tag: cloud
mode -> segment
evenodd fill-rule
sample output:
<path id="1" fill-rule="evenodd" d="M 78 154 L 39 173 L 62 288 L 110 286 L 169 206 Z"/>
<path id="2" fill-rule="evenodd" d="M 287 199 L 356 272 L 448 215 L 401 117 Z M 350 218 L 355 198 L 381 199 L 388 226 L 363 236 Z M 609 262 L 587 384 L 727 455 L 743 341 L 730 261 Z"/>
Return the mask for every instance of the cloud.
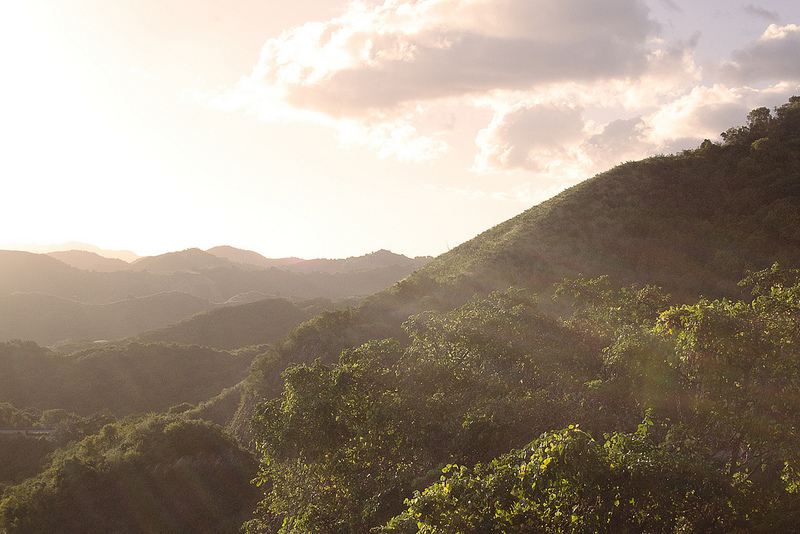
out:
<path id="1" fill-rule="evenodd" d="M 762 90 L 746 87 L 730 87 L 720 84 L 709 87 L 702 86 L 694 88 L 690 93 L 663 106 L 654 113 L 643 118 L 648 140 L 653 146 L 665 149 L 676 146 L 676 142 L 683 140 L 719 139 L 719 134 L 732 126 L 743 125 L 750 110 L 760 107 L 767 107 L 787 101 L 790 96 L 800 90 L 800 84 L 792 83 L 781 83 Z"/>
<path id="2" fill-rule="evenodd" d="M 209 106 L 252 113 L 265 121 L 307 121 L 335 128 L 342 147 L 367 147 L 380 156 L 412 162 L 435 160 L 451 149 L 448 142 L 458 118 L 453 111 L 446 122 L 432 119 L 444 110 L 480 109 L 493 117 L 484 128 L 472 122 L 477 150 L 471 170 L 479 173 L 526 172 L 541 181 L 578 180 L 626 160 L 688 147 L 705 138 L 718 139 L 719 132 L 742 122 L 748 111 L 790 86 L 775 85 L 764 90 L 736 87 L 740 82 L 800 79 L 800 27 L 771 25 L 758 41 L 732 54 L 730 62 L 704 71 L 694 62 L 699 35 L 687 36 L 685 41 L 664 42 L 643 0 L 388 0 L 377 6 L 372 2 L 353 2 L 340 17 L 291 29 L 264 44 L 256 67 L 237 86 L 206 99 Z M 700 81 L 722 73 L 732 83 L 698 87 Z M 775 15 L 750 5 L 745 9 L 762 18 Z M 667 9 L 681 10 L 673 0 L 659 0 Z"/>
<path id="3" fill-rule="evenodd" d="M 551 168 L 575 160 L 570 148 L 583 138 L 585 127 L 582 109 L 568 104 L 541 104 L 523 101 L 508 109 L 498 111 L 487 128 L 479 132 L 476 141 L 480 149 L 475 161 L 474 170 L 481 172 L 520 170 L 542 173 L 546 172 Z"/>
<path id="4" fill-rule="evenodd" d="M 767 20 L 768 21 L 774 23 L 779 23 L 780 17 L 776 12 L 767 10 L 762 7 L 749 4 L 743 8 L 746 14 Z"/>
<path id="5" fill-rule="evenodd" d="M 660 5 L 661 4 L 668 9 L 673 11 L 676 12 L 681 13 L 684 11 L 672 0 L 659 0 Z"/>
<path id="6" fill-rule="evenodd" d="M 793 24 L 782 26 L 771 24 L 758 40 L 745 48 L 732 52 L 731 61 L 724 64 L 721 69 L 722 74 L 729 80 L 740 83 L 750 83 L 762 81 L 793 80 L 800 80 L 800 30 L 800 26 Z"/>
<path id="7" fill-rule="evenodd" d="M 432 0 L 408 1 L 390 0 L 376 8 L 354 3 L 343 16 L 323 23 L 308 23 L 267 42 L 247 84 L 282 93 L 284 100 L 296 108 L 316 110 L 334 116 L 360 117 L 377 110 L 385 112 L 407 103 L 478 94 L 496 90 L 520 90 L 551 83 L 634 77 L 645 71 L 647 63 L 647 40 L 658 30 L 643 3 L 636 0 L 610 0 L 602 3 L 590 0 Z"/>
<path id="8" fill-rule="evenodd" d="M 607 168 L 625 161 L 636 159 L 653 150 L 653 145 L 647 139 L 646 125 L 640 116 L 629 119 L 619 119 L 606 124 L 599 133 L 589 136 L 580 147 L 595 168 Z"/>
<path id="9" fill-rule="evenodd" d="M 341 122 L 338 129 L 340 144 L 346 148 L 357 146 L 366 146 L 375 151 L 380 158 L 395 157 L 400 161 L 407 162 L 418 162 L 434 160 L 451 149 L 449 145 L 438 135 L 428 136 L 420 134 L 416 127 L 401 119 L 389 122 L 365 123 L 350 120 Z"/>
<path id="10" fill-rule="evenodd" d="M 497 112 L 489 126 L 479 132 L 476 141 L 480 150 L 473 167 L 473 171 L 486 173 L 497 172 L 524 171 L 535 174 L 541 184 L 566 179 L 576 181 L 624 162 L 661 153 L 669 154 L 696 147 L 706 138 L 717 141 L 721 133 L 731 127 L 743 124 L 750 110 L 763 106 L 768 107 L 787 101 L 790 96 L 800 92 L 800 83 L 782 83 L 762 89 L 743 87 L 729 87 L 721 84 L 694 87 L 687 93 L 668 101 L 648 114 L 641 114 L 628 118 L 596 123 L 586 118 L 588 110 L 568 103 L 524 102 Z"/>

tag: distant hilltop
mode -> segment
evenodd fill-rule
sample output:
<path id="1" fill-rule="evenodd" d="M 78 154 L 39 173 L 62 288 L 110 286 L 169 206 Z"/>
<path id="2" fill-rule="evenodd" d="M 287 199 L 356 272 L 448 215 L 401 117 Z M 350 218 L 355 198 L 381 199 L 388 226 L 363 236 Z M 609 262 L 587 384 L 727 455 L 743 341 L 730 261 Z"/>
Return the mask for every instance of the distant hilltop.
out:
<path id="1" fill-rule="evenodd" d="M 141 257 L 130 250 L 112 250 L 102 249 L 94 245 L 75 241 L 71 241 L 66 243 L 45 245 L 26 243 L 4 243 L 0 245 L 0 249 L 9 250 L 16 250 L 42 254 L 47 254 L 56 252 L 79 251 L 90 252 L 102 257 L 112 259 L 118 259 L 130 264 Z"/>
<path id="2" fill-rule="evenodd" d="M 102 249 L 94 245 L 75 241 L 65 243 L 45 245 L 16 243 L 0 244 L 1 250 L 15 250 L 48 255 L 78 269 L 105 272 L 128 270 L 172 271 L 235 264 L 265 268 L 273 267 L 296 272 L 323 272 L 327 273 L 364 271 L 379 268 L 403 266 L 414 269 L 422 266 L 432 260 L 432 256 L 419 256 L 412 258 L 383 249 L 363 255 L 339 259 L 318 258 L 314 259 L 304 259 L 296 257 L 268 258 L 257 252 L 225 245 L 213 247 L 204 251 L 196 247 L 152 256 L 141 256 L 129 250 L 114 250 Z"/>

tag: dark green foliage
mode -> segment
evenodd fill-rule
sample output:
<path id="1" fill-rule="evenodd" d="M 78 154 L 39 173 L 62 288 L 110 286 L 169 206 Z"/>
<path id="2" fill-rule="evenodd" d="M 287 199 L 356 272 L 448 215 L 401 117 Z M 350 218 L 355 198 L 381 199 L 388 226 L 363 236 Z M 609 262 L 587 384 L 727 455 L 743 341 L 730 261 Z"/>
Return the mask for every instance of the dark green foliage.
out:
<path id="1" fill-rule="evenodd" d="M 197 403 L 208 399 L 243 379 L 248 366 L 256 356 L 258 348 L 230 353 L 196 346 L 133 343 L 123 346 L 100 345 L 67 357 L 58 355 L 31 342 L 14 341 L 0 344 L 0 402 L 8 402 L 16 406 L 28 406 L 40 409 L 61 408 L 84 415 L 107 410 L 119 415 L 165 410 L 182 402 Z"/>
<path id="2" fill-rule="evenodd" d="M 659 447 L 642 432 L 634 434 L 614 433 L 599 442 L 571 425 L 567 430 L 546 433 L 525 447 L 502 456 L 487 465 L 478 465 L 473 469 L 456 465 L 445 466 L 440 481 L 417 493 L 407 502 L 408 508 L 379 531 L 386 533 L 438 532 L 466 534 L 539 532 L 544 533 L 709 532 L 730 532 L 735 513 L 728 504 L 729 493 L 724 475 L 703 462 L 702 458 Z"/>
<path id="3" fill-rule="evenodd" d="M 310 318 L 309 314 L 286 299 L 264 299 L 255 302 L 217 308 L 193 316 L 173 325 L 138 334 L 134 339 L 146 343 L 159 342 L 206 346 L 226 350 L 230 350 L 247 346 L 278 342 L 293 328 Z"/>
<path id="4" fill-rule="evenodd" d="M 447 252 L 387 290 L 366 299 L 342 321 L 310 321 L 294 334 L 291 342 L 280 346 L 250 373 L 244 404 L 252 408 L 260 396 L 274 397 L 280 389 L 280 374 L 288 363 L 309 363 L 318 357 L 332 364 L 341 348 L 349 348 L 376 338 L 394 337 L 403 344 L 407 341 L 400 325 L 410 316 L 426 310 L 447 311 L 463 304 L 473 296 L 517 286 L 548 297 L 554 285 L 565 279 L 608 277 L 613 286 L 662 287 L 672 295 L 675 302 L 694 302 L 699 297 L 736 299 L 743 296 L 737 282 L 747 270 L 757 271 L 777 262 L 783 265 L 800 265 L 800 99 L 793 97 L 788 103 L 768 113 L 758 109 L 733 137 L 728 136 L 722 145 L 706 141 L 698 149 L 621 165 L 575 186 Z M 568 312 L 542 297 L 540 305 L 544 311 L 559 313 Z"/>
<path id="5" fill-rule="evenodd" d="M 203 422 L 163 416 L 151 416 L 143 419 L 107 425 L 98 433 L 57 454 L 47 468 L 36 477 L 6 490 L 0 503 L 0 531 L 11 533 L 49 533 L 232 532 L 249 514 L 255 503 L 254 488 L 248 483 L 255 473 L 256 461 L 218 427 Z"/>
<path id="6" fill-rule="evenodd" d="M 574 301 L 575 315 L 563 322 L 543 314 L 526 294 L 513 290 L 475 300 L 447 314 L 424 313 L 404 324 L 410 341 L 406 349 L 392 341 L 374 342 L 343 353 L 338 365 L 300 365 L 286 370 L 284 395 L 259 406 L 252 423 L 263 465 L 258 480 L 265 492 L 261 520 L 248 525 L 252 532 L 366 532 L 383 524 L 385 532 L 773 532 L 800 521 L 800 442 L 796 436 L 800 425 L 800 359 L 797 317 L 800 312 L 800 275 L 775 266 L 747 277 L 755 296 L 751 301 L 701 300 L 692 305 L 669 306 L 669 297 L 654 287 L 612 289 L 605 278 L 567 281 L 556 291 Z M 388 520 L 406 497 L 407 510 Z"/>
<path id="7" fill-rule="evenodd" d="M 260 482 L 267 491 L 265 523 L 283 524 L 283 532 L 366 532 L 399 512 L 403 496 L 428 480 L 428 471 L 451 461 L 471 464 L 489 460 L 514 446 L 521 446 L 545 430 L 593 412 L 582 403 L 582 383 L 596 376 L 602 362 L 556 321 L 538 311 L 533 300 L 517 290 L 493 294 L 489 300 L 475 300 L 445 315 L 429 313 L 414 317 L 405 324 L 411 345 L 404 350 L 394 341 L 373 342 L 343 353 L 338 366 L 331 367 L 317 363 L 292 367 L 284 373 L 285 387 L 283 395 L 258 407 L 253 423 L 257 445 L 264 457 Z"/>
<path id="8" fill-rule="evenodd" d="M 0 479 L 0 495 L 6 486 L 19 483 L 39 472 L 45 463 L 46 456 L 55 450 L 55 444 L 45 436 L 37 435 L 28 436 L 21 433 L 0 435 Z"/>
<path id="9" fill-rule="evenodd" d="M 67 446 L 97 432 L 105 425 L 115 420 L 109 414 L 94 414 L 88 417 L 82 417 L 62 409 L 54 409 L 41 412 L 32 408 L 18 409 L 7 403 L 1 403 L 0 408 L 0 464 L 0 495 L 5 486 L 17 484 L 39 472 L 46 462 L 48 456 L 59 448 Z M 21 429 L 25 432 L 11 432 L 10 429 Z"/>

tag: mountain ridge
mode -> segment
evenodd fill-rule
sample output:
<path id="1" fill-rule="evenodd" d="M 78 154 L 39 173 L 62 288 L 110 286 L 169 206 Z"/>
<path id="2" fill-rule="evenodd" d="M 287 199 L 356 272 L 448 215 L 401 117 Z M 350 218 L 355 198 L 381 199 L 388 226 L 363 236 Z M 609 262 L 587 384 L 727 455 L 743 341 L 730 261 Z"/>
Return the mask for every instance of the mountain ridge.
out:
<path id="1" fill-rule="evenodd" d="M 559 308 L 548 297 L 554 293 L 554 284 L 567 278 L 607 276 L 616 287 L 649 284 L 663 287 L 677 303 L 699 298 L 734 298 L 743 291 L 737 284 L 748 272 L 767 268 L 774 263 L 800 266 L 800 98 L 793 98 L 770 118 L 769 111 L 752 114 L 747 126 L 730 129 L 722 145 L 704 141 L 698 148 L 670 156 L 658 156 L 620 165 L 590 178 L 453 248 L 388 288 L 364 299 L 359 306 L 348 311 L 323 314 L 289 335 L 261 365 L 257 363 L 246 387 L 241 415 L 251 412 L 256 398 L 274 396 L 281 384 L 278 375 L 288 363 L 333 362 L 342 351 L 373 339 L 406 337 L 401 325 L 410 316 L 427 310 L 446 311 L 456 308 L 474 297 L 515 286 L 540 295 L 539 307 L 554 314 Z M 247 435 L 243 415 L 233 424 L 242 437 Z"/>

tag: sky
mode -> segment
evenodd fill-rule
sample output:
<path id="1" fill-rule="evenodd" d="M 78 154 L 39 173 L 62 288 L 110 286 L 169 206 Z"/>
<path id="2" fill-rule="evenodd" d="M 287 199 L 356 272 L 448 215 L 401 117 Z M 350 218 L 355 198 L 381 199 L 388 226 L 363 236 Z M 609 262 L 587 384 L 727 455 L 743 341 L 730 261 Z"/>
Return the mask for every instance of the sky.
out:
<path id="1" fill-rule="evenodd" d="M 9 0 L 0 4 L 0 177 L 4 202 L 0 214 L 0 248 L 79 241 L 107 249 L 126 249 L 144 255 L 223 244 L 259 252 L 267 257 L 340 258 L 387 249 L 410 256 L 438 255 L 583 180 L 623 162 L 693 148 L 731 127 L 744 124 L 751 108 L 779 106 L 800 93 L 800 4 L 795 0 L 371 0 Z"/>

